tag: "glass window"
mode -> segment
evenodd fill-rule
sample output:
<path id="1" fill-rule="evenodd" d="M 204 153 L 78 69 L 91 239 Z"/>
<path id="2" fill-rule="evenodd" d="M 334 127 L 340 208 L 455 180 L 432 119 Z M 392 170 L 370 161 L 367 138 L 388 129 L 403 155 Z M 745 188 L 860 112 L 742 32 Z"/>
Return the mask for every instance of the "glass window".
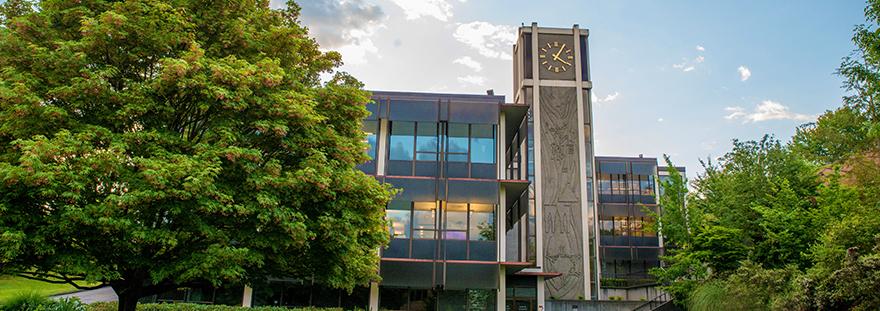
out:
<path id="1" fill-rule="evenodd" d="M 486 204 L 471 204 L 470 207 L 470 240 L 489 241 L 494 241 L 496 237 L 495 220 L 494 205 Z"/>
<path id="2" fill-rule="evenodd" d="M 449 142 L 448 151 L 456 153 L 468 153 L 468 143 L 467 139 L 469 135 L 468 132 L 468 124 L 453 123 L 449 123 L 448 125 L 449 131 L 448 129 Z"/>
<path id="3" fill-rule="evenodd" d="M 612 194 L 611 189 L 611 174 L 602 173 L 600 174 L 599 175 L 599 188 L 600 194 Z"/>
<path id="4" fill-rule="evenodd" d="M 494 129 L 493 125 L 475 124 L 471 126 L 471 163 L 482 163 L 491 164 L 495 163 L 495 142 Z"/>
<path id="5" fill-rule="evenodd" d="M 410 201 L 392 201 L 386 210 L 386 215 L 389 227 L 389 231 L 392 238 L 403 238 L 401 239 L 409 238 L 411 227 L 411 214 Z"/>
<path id="6" fill-rule="evenodd" d="M 437 123 L 431 122 L 418 122 L 417 127 L 416 147 L 417 155 L 415 159 L 425 161 L 437 161 L 438 143 L 439 141 L 437 133 Z"/>
<path id="7" fill-rule="evenodd" d="M 448 203 L 446 211 L 446 229 L 447 231 L 444 235 L 445 239 L 454 240 L 462 240 L 466 239 L 467 221 L 467 203 Z"/>
<path id="8" fill-rule="evenodd" d="M 638 195 L 641 193 L 640 189 L 640 185 L 639 178 L 642 176 L 636 175 L 630 175 L 629 182 L 630 187 L 629 192 L 632 195 Z"/>
<path id="9" fill-rule="evenodd" d="M 368 145 L 367 154 L 372 159 L 376 158 L 377 139 L 378 125 L 378 121 L 364 121 L 362 126 L 362 130 L 366 133 L 366 141 Z"/>
<path id="10" fill-rule="evenodd" d="M 417 239 L 434 239 L 434 230 L 436 227 L 436 203 L 432 202 L 414 202 L 414 212 L 413 237 Z"/>
<path id="11" fill-rule="evenodd" d="M 396 121 L 391 124 L 391 129 L 389 145 L 389 160 L 398 160 L 409 161 L 413 160 L 414 146 L 415 122 Z"/>
<path id="12" fill-rule="evenodd" d="M 641 194 L 647 196 L 654 196 L 654 177 L 652 176 L 641 176 L 640 180 L 641 186 L 640 185 L 641 190 Z"/>
<path id="13" fill-rule="evenodd" d="M 617 236 L 625 236 L 629 235 L 629 222 L 627 218 L 628 217 L 615 217 L 613 218 L 614 222 L 614 235 Z"/>
<path id="14" fill-rule="evenodd" d="M 603 235 L 613 235 L 614 233 L 614 225 L 613 218 L 610 218 L 602 217 L 600 221 L 599 222 L 600 230 L 600 234 Z"/>

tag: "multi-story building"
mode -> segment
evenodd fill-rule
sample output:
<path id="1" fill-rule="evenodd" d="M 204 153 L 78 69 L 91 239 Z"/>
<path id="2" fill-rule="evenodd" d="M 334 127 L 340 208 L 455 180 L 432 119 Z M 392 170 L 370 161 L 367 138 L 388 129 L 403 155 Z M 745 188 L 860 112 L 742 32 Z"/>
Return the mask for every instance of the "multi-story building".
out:
<path id="1" fill-rule="evenodd" d="M 657 296 L 654 279 L 648 274 L 649 270 L 660 266 L 661 240 L 652 225 L 655 221 L 652 213 L 658 213 L 657 196 L 657 159 L 640 157 L 596 157 L 597 162 L 599 233 L 599 261 L 604 297 L 628 300 L 647 300 Z"/>
<path id="2" fill-rule="evenodd" d="M 662 238 L 643 227 L 653 221 L 645 211 L 657 211 L 657 161 L 653 158 L 594 157 L 588 52 L 588 31 L 578 28 L 541 28 L 535 24 L 518 29 L 518 40 L 513 49 L 514 94 L 510 103 L 503 96 L 373 91 L 373 102 L 366 106 L 372 113 L 364 123 L 371 160 L 358 166 L 360 170 L 403 191 L 386 208 L 390 244 L 380 251 L 382 280 L 348 293 L 324 288 L 299 280 L 277 280 L 244 288 L 243 305 L 327 306 L 366 307 L 370 310 L 514 310 L 521 311 L 586 309 L 598 305 L 607 310 L 630 309 L 655 295 L 648 269 L 659 266 Z"/>

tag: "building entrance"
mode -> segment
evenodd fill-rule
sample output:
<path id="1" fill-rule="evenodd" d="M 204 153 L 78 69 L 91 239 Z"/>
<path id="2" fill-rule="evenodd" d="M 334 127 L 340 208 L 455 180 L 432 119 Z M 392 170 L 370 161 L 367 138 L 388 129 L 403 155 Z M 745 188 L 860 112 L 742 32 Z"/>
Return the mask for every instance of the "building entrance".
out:
<path id="1" fill-rule="evenodd" d="M 537 311 L 537 295 L 536 284 L 537 280 L 533 277 L 516 277 L 512 276 L 507 279 L 505 311 Z"/>

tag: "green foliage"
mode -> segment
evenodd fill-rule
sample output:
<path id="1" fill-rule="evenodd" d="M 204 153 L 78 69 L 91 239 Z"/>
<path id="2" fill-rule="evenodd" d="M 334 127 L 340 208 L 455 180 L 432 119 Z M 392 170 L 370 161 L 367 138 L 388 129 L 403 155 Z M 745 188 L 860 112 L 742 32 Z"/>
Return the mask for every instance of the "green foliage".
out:
<path id="1" fill-rule="evenodd" d="M 81 302 L 78 298 L 68 298 L 50 299 L 36 292 L 21 292 L 10 299 L 0 306 L 0 310 L 5 311 L 86 311 L 86 305 Z"/>
<path id="2" fill-rule="evenodd" d="M 287 307 L 269 307 L 265 306 L 248 308 L 237 306 L 213 305 L 182 303 L 147 303 L 138 305 L 138 311 L 342 311 L 341 308 L 296 307 L 295 308 Z M 117 309 L 117 303 L 113 302 L 103 302 L 87 305 L 85 311 L 112 311 Z"/>
<path id="3" fill-rule="evenodd" d="M 47 297 L 34 292 L 31 291 L 27 292 L 21 292 L 6 301 L 0 308 L 3 311 L 28 311 L 37 310 L 43 306 L 50 303 L 50 301 Z"/>
<path id="4" fill-rule="evenodd" d="M 659 226 L 662 226 L 662 234 L 664 238 L 664 243 L 671 248 L 689 248 L 693 243 L 694 231 L 701 226 L 703 219 L 701 211 L 692 207 L 686 203 L 688 190 L 687 185 L 687 180 L 677 170 L 668 156 L 664 156 L 670 178 L 660 181 L 660 188 L 664 190 L 659 199 L 659 204 L 662 208 L 661 213 L 656 213 L 646 208 L 645 210 L 648 215 L 659 220 L 648 225 L 646 229 L 655 232 L 659 232 Z"/>
<path id="5" fill-rule="evenodd" d="M 699 285 L 691 294 L 687 305 L 689 310 L 768 310 L 775 302 L 777 295 L 788 290 L 792 280 L 798 277 L 800 273 L 796 266 L 791 266 L 781 269 L 765 269 L 758 264 L 750 261 L 744 261 L 736 271 L 723 278 L 717 278 Z"/>
<path id="6" fill-rule="evenodd" d="M 847 159 L 852 153 L 869 147 L 873 139 L 869 138 L 868 133 L 873 126 L 866 116 L 853 108 L 844 106 L 833 111 L 829 111 L 821 115 L 816 122 L 803 125 L 797 128 L 797 132 L 792 139 L 792 149 L 807 158 L 817 163 L 834 163 Z"/>
<path id="7" fill-rule="evenodd" d="M 299 9 L 292 1 L 286 10 L 271 10 L 268 0 L 203 1 L 199 0 L 60 1 L 44 0 L 33 10 L 9 10 L 14 1 L 6 2 L 0 44 L 0 273 L 19 273 L 37 277 L 111 284 L 123 302 L 119 307 L 130 310 L 137 298 L 197 281 L 221 285 L 245 283 L 273 276 L 308 278 L 332 287 L 348 288 L 377 279 L 378 250 L 387 240 L 383 216 L 392 191 L 354 167 L 367 159 L 361 125 L 369 95 L 355 79 L 341 72 L 323 84 L 318 77 L 332 72 L 340 63 L 339 53 L 322 51 L 299 23 Z"/>

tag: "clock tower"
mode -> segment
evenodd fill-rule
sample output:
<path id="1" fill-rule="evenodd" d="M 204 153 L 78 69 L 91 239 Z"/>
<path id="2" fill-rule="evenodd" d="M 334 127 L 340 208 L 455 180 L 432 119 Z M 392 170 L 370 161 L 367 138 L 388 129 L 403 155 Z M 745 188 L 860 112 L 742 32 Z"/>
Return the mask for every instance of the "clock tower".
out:
<path id="1" fill-rule="evenodd" d="M 589 73 L 588 54 L 588 31 L 575 25 L 571 28 L 546 28 L 534 24 L 519 28 L 517 43 L 514 47 L 514 90 L 516 103 L 530 105 L 534 140 L 534 188 L 530 194 L 535 205 L 537 241 L 536 272 L 557 277 L 538 278 L 538 301 L 552 298 L 563 300 L 597 299 L 598 287 L 596 213 L 594 186 L 594 164 L 590 94 L 592 86 Z"/>

